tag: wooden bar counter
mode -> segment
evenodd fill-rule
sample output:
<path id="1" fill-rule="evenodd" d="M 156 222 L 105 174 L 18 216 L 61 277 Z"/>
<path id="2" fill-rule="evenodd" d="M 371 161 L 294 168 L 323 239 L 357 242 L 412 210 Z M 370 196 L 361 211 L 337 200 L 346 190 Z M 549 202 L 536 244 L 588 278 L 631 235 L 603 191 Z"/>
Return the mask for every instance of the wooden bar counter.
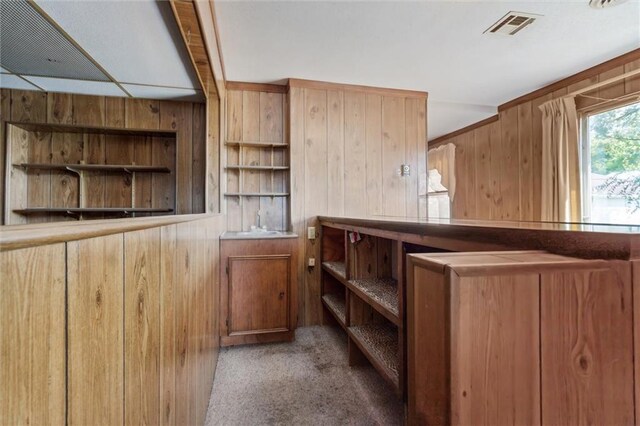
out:
<path id="1" fill-rule="evenodd" d="M 319 217 L 324 230 L 339 230 L 396 241 L 402 248 L 397 267 L 398 290 L 407 289 L 398 296 L 404 315 L 398 329 L 403 337 L 398 350 L 405 374 L 403 380 L 408 424 L 478 424 L 491 425 L 514 424 L 638 424 L 640 404 L 640 226 L 451 220 L 416 221 L 390 218 L 371 219 Z"/>

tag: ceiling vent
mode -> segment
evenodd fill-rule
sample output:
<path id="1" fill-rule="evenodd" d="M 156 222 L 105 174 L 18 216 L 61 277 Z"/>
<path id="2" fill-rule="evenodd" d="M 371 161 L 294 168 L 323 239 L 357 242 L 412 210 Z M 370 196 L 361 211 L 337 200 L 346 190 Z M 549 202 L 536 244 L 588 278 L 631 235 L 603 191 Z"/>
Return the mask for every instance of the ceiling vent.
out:
<path id="1" fill-rule="evenodd" d="M 510 11 L 485 31 L 483 32 L 490 34 L 514 35 L 527 26 L 534 22 L 540 15 Z"/>
<path id="2" fill-rule="evenodd" d="M 601 9 L 610 7 L 618 5 L 627 1 L 628 0 L 590 0 L 589 5 L 593 8 L 597 9 Z"/>

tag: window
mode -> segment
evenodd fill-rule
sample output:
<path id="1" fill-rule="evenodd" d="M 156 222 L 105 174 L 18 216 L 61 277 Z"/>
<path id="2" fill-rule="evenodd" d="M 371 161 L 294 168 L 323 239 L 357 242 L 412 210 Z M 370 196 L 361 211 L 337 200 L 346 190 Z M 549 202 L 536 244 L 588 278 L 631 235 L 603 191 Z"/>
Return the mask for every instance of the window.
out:
<path id="1" fill-rule="evenodd" d="M 621 224 L 640 224 L 640 103 L 634 103 L 587 115 L 582 121 L 582 136 L 583 218 L 585 222 Z"/>

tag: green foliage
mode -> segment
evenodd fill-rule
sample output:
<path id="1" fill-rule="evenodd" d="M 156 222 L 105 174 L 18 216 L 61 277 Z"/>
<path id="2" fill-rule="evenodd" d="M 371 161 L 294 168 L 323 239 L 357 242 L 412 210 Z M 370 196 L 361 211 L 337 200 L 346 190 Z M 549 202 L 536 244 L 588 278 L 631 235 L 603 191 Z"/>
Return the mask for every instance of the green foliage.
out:
<path id="1" fill-rule="evenodd" d="M 606 175 L 614 172 L 635 171 L 640 170 L 640 102 L 628 106 L 608 111 L 591 117 L 590 122 L 591 157 L 591 166 L 593 172 Z"/>

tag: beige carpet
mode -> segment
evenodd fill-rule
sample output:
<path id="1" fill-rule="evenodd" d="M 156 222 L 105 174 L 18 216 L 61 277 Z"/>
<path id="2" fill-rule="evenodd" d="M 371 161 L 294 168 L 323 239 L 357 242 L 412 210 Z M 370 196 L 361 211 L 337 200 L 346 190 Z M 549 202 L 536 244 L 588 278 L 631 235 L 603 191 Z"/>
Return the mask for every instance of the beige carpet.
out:
<path id="1" fill-rule="evenodd" d="M 348 367 L 346 337 L 342 330 L 326 327 L 305 327 L 297 330 L 295 343 L 271 344 L 223 348 L 220 353 L 212 394 L 208 411 L 206 425 L 388 425 L 401 424 L 403 404 L 397 399 L 392 390 L 370 366 L 360 367 Z"/>

